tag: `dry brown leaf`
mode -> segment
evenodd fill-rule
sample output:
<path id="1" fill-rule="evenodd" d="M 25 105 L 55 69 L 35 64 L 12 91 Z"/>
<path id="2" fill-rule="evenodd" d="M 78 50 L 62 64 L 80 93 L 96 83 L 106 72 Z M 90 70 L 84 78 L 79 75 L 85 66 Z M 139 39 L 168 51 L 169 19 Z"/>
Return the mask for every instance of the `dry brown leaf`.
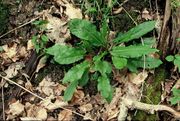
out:
<path id="1" fill-rule="evenodd" d="M 64 44 L 64 41 L 69 38 L 70 38 L 70 33 L 67 26 L 67 21 L 61 20 L 60 18 L 54 17 L 50 14 L 47 13 L 43 15 L 46 16 L 48 23 L 46 26 L 47 30 L 47 35 L 50 40 L 53 41 L 55 40 L 55 44 L 56 43 Z"/>
<path id="2" fill-rule="evenodd" d="M 153 18 L 152 14 L 151 16 L 149 12 L 146 8 L 142 11 L 142 18 L 144 18 L 146 20 L 152 20 Z"/>
<path id="3" fill-rule="evenodd" d="M 77 18 L 82 19 L 82 14 L 81 9 L 77 8 L 75 8 L 72 4 L 68 3 L 64 5 L 66 6 L 65 14 L 69 17 L 67 18 L 72 19 Z"/>
<path id="4" fill-rule="evenodd" d="M 5 70 L 6 75 L 7 73 L 6 77 L 8 78 L 12 78 L 18 74 L 18 71 L 22 69 L 25 65 L 23 62 L 15 62 L 17 63 L 13 63 L 7 68 L 9 69 Z"/>
<path id="5" fill-rule="evenodd" d="M 62 90 L 63 92 L 66 88 L 64 85 L 60 84 L 59 84 L 53 88 L 54 94 L 55 95 L 57 96 L 62 94 Z"/>
<path id="6" fill-rule="evenodd" d="M 17 54 L 18 58 L 24 58 L 28 56 L 28 53 L 25 47 L 23 46 L 21 47 L 19 47 L 18 52 L 18 56 Z"/>
<path id="7" fill-rule="evenodd" d="M 68 103 L 61 100 L 63 100 L 63 99 L 51 97 L 48 97 L 46 100 L 42 101 L 41 102 L 41 106 L 45 107 L 46 109 L 51 110 L 57 109 L 68 105 Z M 51 99 L 55 99 L 57 100 L 53 103 L 52 104 Z"/>
<path id="8" fill-rule="evenodd" d="M 17 44 L 15 43 L 12 45 L 14 46 L 8 47 L 8 45 L 6 45 L 2 46 L 3 50 L 5 51 L 4 56 L 12 59 L 16 54 L 17 52 Z"/>
<path id="9" fill-rule="evenodd" d="M 72 5 L 74 4 L 69 3 L 69 1 L 65 0 L 54 0 L 57 4 L 61 6 L 65 6 L 66 8 L 64 13 L 67 15 L 69 20 L 72 19 L 77 18 L 82 19 L 82 12 L 80 8 L 76 8 Z"/>
<path id="10" fill-rule="evenodd" d="M 34 105 L 35 104 L 26 103 L 25 108 L 26 108 L 27 116 L 28 117 L 32 117 L 42 120 L 46 120 L 47 118 L 47 110 L 44 108 L 43 107 Z"/>
<path id="11" fill-rule="evenodd" d="M 90 113 L 89 111 L 87 114 L 86 112 L 83 118 L 85 120 L 93 119 L 92 118 L 92 117 Z"/>
<path id="12" fill-rule="evenodd" d="M 68 110 L 65 110 L 61 111 L 58 115 L 58 120 L 61 121 L 68 121 L 72 120 L 73 114 L 71 113 L 73 112 Z"/>
<path id="13" fill-rule="evenodd" d="M 143 71 L 145 72 L 141 72 L 138 74 L 133 73 L 128 75 L 129 77 L 130 82 L 134 83 L 132 84 L 140 85 L 144 82 L 148 75 L 147 71 Z"/>
<path id="14" fill-rule="evenodd" d="M 82 99 L 83 99 L 85 95 L 83 91 L 82 90 L 79 90 L 75 91 L 75 92 L 71 101 L 73 104 L 77 104 L 81 105 L 82 103 Z"/>
<path id="15" fill-rule="evenodd" d="M 47 118 L 47 110 L 43 108 L 38 108 L 36 117 L 39 119 L 44 120 L 48 119 Z"/>
<path id="16" fill-rule="evenodd" d="M 27 50 L 31 50 L 34 49 L 34 43 L 33 45 L 32 40 L 28 40 L 27 45 Z"/>
<path id="17" fill-rule="evenodd" d="M 20 100 L 17 100 L 17 101 L 9 105 L 9 109 L 8 114 L 11 114 L 15 116 L 19 115 L 24 111 L 24 107 L 26 107 L 18 101 Z"/>
<path id="18" fill-rule="evenodd" d="M 37 86 L 37 90 L 38 90 L 42 93 L 43 93 L 48 96 L 53 95 L 54 95 L 53 88 L 52 87 L 56 86 L 55 82 L 52 82 L 51 79 L 51 77 L 50 79 L 47 75 L 39 84 L 38 88 Z"/>
<path id="19" fill-rule="evenodd" d="M 83 111 L 81 112 L 85 113 L 92 110 L 93 108 L 92 104 L 88 103 L 89 104 L 82 105 L 79 107 L 80 111 Z"/>

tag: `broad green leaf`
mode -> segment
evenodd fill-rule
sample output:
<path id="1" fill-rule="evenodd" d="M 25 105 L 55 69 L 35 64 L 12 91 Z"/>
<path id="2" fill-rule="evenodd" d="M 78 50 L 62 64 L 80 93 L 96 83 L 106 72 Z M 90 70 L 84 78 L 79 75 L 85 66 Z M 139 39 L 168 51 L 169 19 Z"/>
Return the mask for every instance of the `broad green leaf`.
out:
<path id="1" fill-rule="evenodd" d="M 79 81 L 79 85 L 81 86 L 85 86 L 88 82 L 89 78 L 89 74 L 88 71 L 90 70 L 86 70 L 83 75 L 81 79 Z"/>
<path id="2" fill-rule="evenodd" d="M 180 38 L 175 39 L 178 41 L 180 41 Z"/>
<path id="3" fill-rule="evenodd" d="M 115 56 L 112 56 L 112 61 L 114 65 L 117 69 L 121 69 L 125 67 L 127 64 L 127 60 L 128 59 Z"/>
<path id="4" fill-rule="evenodd" d="M 41 37 L 41 39 L 43 43 L 47 43 L 49 39 L 48 38 L 47 36 L 43 34 Z"/>
<path id="5" fill-rule="evenodd" d="M 98 61 L 102 59 L 107 53 L 105 50 L 104 52 L 98 55 L 93 57 L 93 61 Z"/>
<path id="6" fill-rule="evenodd" d="M 100 32 L 99 33 L 96 29 L 96 26 L 94 25 L 90 22 L 86 20 L 78 19 L 72 19 L 69 24 L 70 30 L 71 33 L 83 40 L 85 40 L 92 44 L 92 45 L 97 46 L 103 46 L 105 43 L 105 41 L 101 35 Z"/>
<path id="7" fill-rule="evenodd" d="M 114 42 L 121 42 L 119 43 L 126 42 L 131 41 L 131 40 L 140 38 L 142 36 L 151 31 L 155 28 L 155 25 L 156 21 L 150 21 L 142 23 L 131 29 L 130 30 L 119 37 L 118 36 L 115 40 L 114 38 Z"/>
<path id="8" fill-rule="evenodd" d="M 33 36 L 31 40 L 34 46 L 37 53 L 39 53 L 40 49 L 40 46 L 38 42 L 37 41 L 37 36 Z"/>
<path id="9" fill-rule="evenodd" d="M 105 41 L 107 38 L 108 30 L 108 28 L 109 30 L 107 21 L 104 17 L 104 19 L 102 23 L 102 27 L 100 29 L 101 35 L 103 39 L 104 37 Z"/>
<path id="10" fill-rule="evenodd" d="M 107 76 L 108 75 L 103 75 L 105 76 L 100 76 L 98 79 L 98 86 L 97 84 L 98 88 L 98 92 L 99 90 L 103 98 L 104 97 L 106 99 L 110 97 L 112 97 L 112 88 L 110 84 L 110 82 Z"/>
<path id="11" fill-rule="evenodd" d="M 47 49 L 46 48 L 46 53 L 54 56 L 54 59 L 57 63 L 62 64 L 70 64 L 80 60 L 83 59 L 85 52 L 84 50 L 76 48 L 70 47 L 66 45 L 62 45 L 56 44 L 55 45 Z"/>
<path id="12" fill-rule="evenodd" d="M 112 48 L 111 55 L 120 57 L 131 58 L 139 57 L 147 54 L 153 53 L 159 51 L 156 49 L 151 48 L 148 46 L 144 46 L 136 45 L 132 45 L 134 46 L 129 46 L 125 47 L 121 46 L 116 46 Z"/>
<path id="13" fill-rule="evenodd" d="M 143 38 L 143 41 L 144 45 L 150 46 L 151 47 L 156 44 L 156 39 L 154 37 L 150 37 L 148 38 Z M 142 43 L 138 44 L 136 45 L 142 45 Z"/>
<path id="14" fill-rule="evenodd" d="M 63 97 L 65 101 L 70 101 L 75 91 L 78 84 L 78 81 L 74 81 L 70 83 L 70 84 L 66 89 L 64 93 L 64 97 Z"/>
<path id="15" fill-rule="evenodd" d="M 47 36 L 43 34 L 41 37 L 40 48 L 45 48 L 46 45 L 48 41 L 48 37 Z"/>
<path id="16" fill-rule="evenodd" d="M 63 83 L 66 83 L 76 81 L 81 79 L 85 71 L 90 67 L 90 63 L 87 61 L 85 61 L 73 67 L 66 73 L 64 78 L 63 79 Z"/>
<path id="17" fill-rule="evenodd" d="M 112 69 L 111 64 L 106 61 L 105 61 L 97 60 L 99 61 L 95 61 L 94 64 L 94 68 L 92 68 L 96 71 L 98 71 L 103 75 L 107 73 L 109 73 L 107 74 L 111 73 Z"/>
<path id="18" fill-rule="evenodd" d="M 159 59 L 154 58 L 147 56 L 146 58 L 145 56 L 145 61 L 143 57 L 141 58 L 132 58 L 128 59 L 128 63 L 127 66 L 130 71 L 135 72 L 137 71 L 137 68 L 144 68 L 144 61 L 145 63 L 145 68 L 148 69 L 152 69 L 157 67 L 162 64 L 162 61 Z"/>
<path id="19" fill-rule="evenodd" d="M 171 98 L 170 99 L 172 105 L 177 104 L 179 101 L 180 103 L 180 89 L 173 88 L 172 90 L 173 94 L 173 97 Z"/>
<path id="20" fill-rule="evenodd" d="M 4 50 L 2 46 L 0 46 L 0 52 L 2 52 Z"/>
<path id="21" fill-rule="evenodd" d="M 180 55 L 178 54 L 175 55 L 174 66 L 175 64 L 178 68 L 180 73 Z"/>
<path id="22" fill-rule="evenodd" d="M 174 56 L 170 55 L 165 58 L 168 62 L 170 62 L 174 60 Z"/>
<path id="23" fill-rule="evenodd" d="M 174 97 L 170 98 L 170 101 L 172 105 L 174 105 L 178 103 L 179 101 L 180 103 L 180 96 L 178 97 Z"/>
<path id="24" fill-rule="evenodd" d="M 176 54 L 175 57 L 176 59 L 180 60 L 180 55 L 178 54 Z"/>

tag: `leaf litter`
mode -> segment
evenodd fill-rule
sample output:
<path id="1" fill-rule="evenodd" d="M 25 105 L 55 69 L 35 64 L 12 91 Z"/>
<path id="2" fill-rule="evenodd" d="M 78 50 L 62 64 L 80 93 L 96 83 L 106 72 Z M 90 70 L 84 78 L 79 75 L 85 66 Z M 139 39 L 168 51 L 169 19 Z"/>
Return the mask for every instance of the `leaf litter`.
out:
<path id="1" fill-rule="evenodd" d="M 124 99 L 128 102 L 135 101 L 139 101 L 140 96 L 141 92 L 141 86 L 145 81 L 149 73 L 150 72 L 144 71 L 146 72 L 130 73 L 126 73 L 113 75 L 117 84 L 119 85 L 115 87 L 115 91 L 114 96 L 110 104 L 109 104 L 101 98 L 99 94 L 93 95 L 85 94 L 82 88 L 78 88 L 75 92 L 71 101 L 67 102 L 63 101 L 63 97 L 62 96 L 67 86 L 59 83 L 55 82 L 48 76 L 44 77 L 37 87 L 33 86 L 30 81 L 22 82 L 27 89 L 37 93 L 45 100 L 38 101 L 34 101 L 36 100 L 34 96 L 30 95 L 30 99 L 28 97 L 25 103 L 22 98 L 22 100 L 16 100 L 10 103 L 8 109 L 6 110 L 7 120 L 18 118 L 18 117 L 22 120 L 65 120 L 73 120 L 75 116 L 74 111 L 84 115 L 83 118 L 85 120 L 89 119 L 100 120 L 98 119 L 109 120 L 115 119 L 118 117 L 119 120 L 124 119 L 128 114 L 129 109 L 126 103 L 123 102 Z M 41 12 L 36 12 L 36 15 L 42 15 L 42 19 L 48 20 L 48 24 L 46 25 L 48 38 L 55 43 L 65 44 L 65 42 L 71 38 L 67 23 L 70 19 L 77 18 L 82 19 L 82 11 L 67 0 L 54 0 L 55 3 L 57 3 L 59 8 L 52 6 L 50 9 L 44 10 Z M 16 77 L 21 69 L 22 70 L 25 64 L 24 60 L 28 57 L 29 53 L 34 49 L 34 47 L 31 40 L 28 40 L 27 46 L 22 46 L 18 43 L 12 43 L 12 46 L 6 45 L 2 46 L 3 51 L 0 52 L 0 56 L 3 60 L 2 65 L 10 64 L 4 71 L 6 73 L 6 77 L 10 79 Z M 142 18 L 148 20 L 152 20 L 152 15 L 145 8 L 142 13 Z M 37 67 L 36 72 L 45 67 L 45 59 L 39 62 Z M 166 84 L 165 89 L 167 93 L 170 93 L 173 83 L 171 84 Z M 52 15 L 54 8 L 56 14 L 60 15 L 60 17 L 56 17 Z M 49 115 L 51 113 L 57 113 L 55 118 Z M 62 109 L 62 107 L 67 107 L 68 110 Z M 54 111 L 59 109 L 61 109 L 58 113 Z"/>

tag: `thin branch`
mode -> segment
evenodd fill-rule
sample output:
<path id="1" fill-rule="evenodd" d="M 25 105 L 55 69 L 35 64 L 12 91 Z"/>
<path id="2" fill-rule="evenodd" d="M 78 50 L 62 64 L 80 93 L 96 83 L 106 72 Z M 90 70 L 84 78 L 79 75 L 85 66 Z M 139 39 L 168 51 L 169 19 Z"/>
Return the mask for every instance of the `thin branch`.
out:
<path id="1" fill-rule="evenodd" d="M 5 121 L 5 111 L 4 98 L 4 83 L 2 82 L 4 82 L 3 78 L 1 82 L 2 84 L 1 91 L 2 89 L 1 93 L 2 91 L 2 103 L 3 115 L 3 120 Z"/>

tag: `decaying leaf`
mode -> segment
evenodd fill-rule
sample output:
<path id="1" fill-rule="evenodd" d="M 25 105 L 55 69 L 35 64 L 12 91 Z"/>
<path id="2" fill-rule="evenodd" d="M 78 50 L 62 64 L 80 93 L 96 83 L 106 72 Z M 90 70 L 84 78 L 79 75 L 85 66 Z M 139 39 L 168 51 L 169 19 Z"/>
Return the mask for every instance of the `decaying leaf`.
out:
<path id="1" fill-rule="evenodd" d="M 92 104 L 88 103 L 89 104 L 81 105 L 79 108 L 80 110 L 85 113 L 92 110 L 93 108 Z"/>
<path id="2" fill-rule="evenodd" d="M 8 112 L 8 114 L 11 114 L 15 116 L 19 115 L 24 111 L 24 107 L 26 107 L 21 103 L 20 102 L 18 99 L 17 101 L 9 105 L 9 109 L 10 109 Z"/>
<path id="3" fill-rule="evenodd" d="M 145 8 L 142 12 L 142 18 L 144 18 L 146 20 L 152 20 L 153 18 L 153 16 L 149 14 L 151 13 Z"/>
<path id="4" fill-rule="evenodd" d="M 70 3 L 66 0 L 53 0 L 59 4 L 57 5 L 64 6 L 66 7 L 65 12 L 65 13 L 68 17 L 70 19 L 78 18 L 82 19 L 82 12 L 80 8 L 76 8 L 73 6 L 74 5 Z"/>
<path id="5" fill-rule="evenodd" d="M 48 119 L 47 118 L 47 111 L 44 107 L 33 105 L 35 104 L 26 103 L 25 108 L 26 108 L 27 116 L 28 117 L 33 117 L 37 119 L 44 120 Z"/>
<path id="6" fill-rule="evenodd" d="M 3 45 L 2 47 L 4 51 L 5 52 L 0 55 L 4 60 L 8 59 L 12 59 L 15 63 L 16 60 L 18 60 L 16 56 L 17 52 L 17 44 L 15 43 L 10 47 L 7 45 Z"/>
<path id="7" fill-rule="evenodd" d="M 73 117 L 71 116 L 73 116 L 71 111 L 67 110 L 65 110 L 61 111 L 58 115 L 58 120 L 61 121 L 68 121 L 72 120 Z"/>
<path id="8" fill-rule="evenodd" d="M 144 82 L 148 75 L 147 71 L 143 71 L 145 72 L 141 72 L 138 74 L 134 74 L 136 73 L 129 74 L 129 78 L 130 82 L 134 83 L 132 84 L 140 85 Z"/>
<path id="9" fill-rule="evenodd" d="M 28 40 L 27 45 L 27 50 L 31 50 L 34 49 L 34 45 L 32 41 L 33 40 Z"/>
<path id="10" fill-rule="evenodd" d="M 52 87 L 56 86 L 55 82 L 53 82 L 52 83 L 51 78 L 49 78 L 48 76 L 46 77 L 40 82 L 38 88 L 37 86 L 37 90 L 38 90 L 48 96 L 53 95 L 54 95 L 53 88 Z"/>
<path id="11" fill-rule="evenodd" d="M 75 8 L 72 4 L 68 3 L 66 5 L 65 3 L 66 9 L 65 13 L 69 18 L 70 19 L 78 18 L 82 19 L 82 14 L 81 9 L 77 8 Z"/>
<path id="12" fill-rule="evenodd" d="M 63 100 L 61 97 L 61 99 L 57 97 L 58 98 L 52 97 L 48 97 L 46 100 L 42 101 L 41 102 L 41 106 L 42 106 L 49 110 L 54 110 L 60 108 L 64 106 L 67 106 L 68 104 L 68 103 L 61 100 Z M 55 102 L 53 103 L 52 104 L 51 99 L 55 99 Z"/>
<path id="13" fill-rule="evenodd" d="M 56 44 L 57 43 L 63 44 L 66 39 L 70 37 L 70 33 L 68 29 L 67 28 L 67 21 L 61 20 L 60 18 L 54 17 L 50 14 L 46 13 L 48 14 L 43 15 L 46 16 L 48 23 L 46 26 L 47 30 L 47 35 L 50 40 L 53 41 L 55 40 Z"/>
<path id="14" fill-rule="evenodd" d="M 23 62 L 15 62 L 17 63 L 13 63 L 7 68 L 9 69 L 5 70 L 6 75 L 7 73 L 6 77 L 8 78 L 12 78 L 17 75 L 19 70 L 20 70 L 25 66 Z"/>

